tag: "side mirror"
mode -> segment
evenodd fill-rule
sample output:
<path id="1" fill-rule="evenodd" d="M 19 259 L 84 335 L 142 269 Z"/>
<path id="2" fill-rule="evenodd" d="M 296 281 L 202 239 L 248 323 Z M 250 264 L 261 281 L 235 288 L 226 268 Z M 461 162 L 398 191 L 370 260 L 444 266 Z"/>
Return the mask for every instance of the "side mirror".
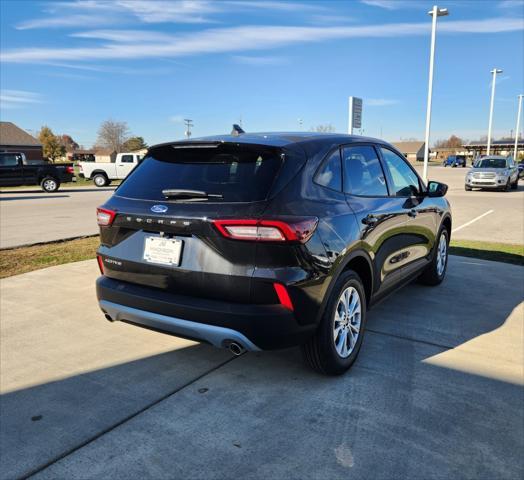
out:
<path id="1" fill-rule="evenodd" d="M 442 197 L 446 195 L 448 188 L 449 187 L 445 184 L 440 182 L 435 181 L 431 181 L 428 183 L 427 196 L 430 197 Z"/>

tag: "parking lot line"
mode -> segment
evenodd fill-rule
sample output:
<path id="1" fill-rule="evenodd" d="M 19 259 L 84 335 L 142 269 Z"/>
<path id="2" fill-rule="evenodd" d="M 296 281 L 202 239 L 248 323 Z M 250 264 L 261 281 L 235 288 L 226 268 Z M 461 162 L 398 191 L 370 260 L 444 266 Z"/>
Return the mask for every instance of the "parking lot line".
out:
<path id="1" fill-rule="evenodd" d="M 476 217 L 470 221 L 452 230 L 452 233 L 455 233 L 479 220 L 484 217 L 494 212 L 494 210 L 490 210 Z"/>

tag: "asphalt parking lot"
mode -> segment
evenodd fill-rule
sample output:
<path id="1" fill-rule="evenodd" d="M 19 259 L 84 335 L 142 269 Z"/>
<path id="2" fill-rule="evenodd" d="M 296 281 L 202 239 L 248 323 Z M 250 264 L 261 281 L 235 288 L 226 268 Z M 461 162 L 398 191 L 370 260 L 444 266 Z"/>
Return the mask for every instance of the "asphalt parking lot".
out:
<path id="1" fill-rule="evenodd" d="M 90 187 L 64 187 L 52 194 L 47 194 L 37 187 L 33 188 L 29 187 L 22 190 L 4 190 L 0 192 L 0 248 L 7 248 L 98 233 L 95 209 L 111 196 L 115 187 L 100 188 Z"/>
<path id="2" fill-rule="evenodd" d="M 303 365 L 297 349 L 233 357 L 226 351 L 104 320 L 96 305 L 93 284 L 98 273 L 95 260 L 63 265 L 1 280 L 1 421 L 0 426 L 1 478 L 10 479 L 34 474 L 34 478 L 51 479 L 98 478 L 355 478 L 432 478 L 519 479 L 524 475 L 524 316 L 522 267 L 451 256 L 445 283 L 433 289 L 412 283 L 371 310 L 363 351 L 353 368 L 345 377 L 328 378 L 313 373 Z"/>
<path id="3" fill-rule="evenodd" d="M 95 217 L 95 209 L 111 195 L 115 187 L 101 188 L 88 187 L 84 188 L 64 188 L 53 194 L 45 194 L 38 188 L 0 192 L 0 248 L 6 248 L 85 235 L 96 234 L 98 230 Z M 431 179 L 441 181 L 449 185 L 447 197 L 452 206 L 454 222 L 454 230 L 452 238 L 510 243 L 522 243 L 524 238 L 524 182 L 520 181 L 518 190 L 507 192 L 480 191 L 464 192 L 464 177 L 467 169 L 430 166 L 429 175 Z M 422 171 L 421 167 L 417 166 L 417 170 Z"/>

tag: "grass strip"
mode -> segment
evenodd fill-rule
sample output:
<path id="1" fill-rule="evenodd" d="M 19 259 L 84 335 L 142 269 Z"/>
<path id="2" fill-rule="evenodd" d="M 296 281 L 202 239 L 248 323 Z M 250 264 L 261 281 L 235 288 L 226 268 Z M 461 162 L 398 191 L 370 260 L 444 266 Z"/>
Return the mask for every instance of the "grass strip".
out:
<path id="1" fill-rule="evenodd" d="M 450 254 L 476 258 L 507 263 L 524 266 L 524 244 L 508 244 L 502 243 L 467 240 L 452 240 L 450 246 Z"/>
<path id="2" fill-rule="evenodd" d="M 99 245 L 99 235 L 71 240 L 54 242 L 30 246 L 0 250 L 0 278 L 4 278 L 52 266 L 85 260 L 95 258 L 96 250 Z"/>

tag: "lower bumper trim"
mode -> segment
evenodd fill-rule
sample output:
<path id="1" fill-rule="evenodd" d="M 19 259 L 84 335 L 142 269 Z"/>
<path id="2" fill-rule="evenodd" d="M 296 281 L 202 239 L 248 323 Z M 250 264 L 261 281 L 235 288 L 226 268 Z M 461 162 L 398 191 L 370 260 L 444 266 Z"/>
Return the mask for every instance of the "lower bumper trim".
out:
<path id="1" fill-rule="evenodd" d="M 249 351 L 259 351 L 260 349 L 243 334 L 233 329 L 186 320 L 145 311 L 121 305 L 100 299 L 99 304 L 103 312 L 110 317 L 112 321 L 128 321 L 145 327 L 163 331 L 184 337 L 205 341 L 217 347 L 225 348 L 232 342 L 236 342 Z"/>

